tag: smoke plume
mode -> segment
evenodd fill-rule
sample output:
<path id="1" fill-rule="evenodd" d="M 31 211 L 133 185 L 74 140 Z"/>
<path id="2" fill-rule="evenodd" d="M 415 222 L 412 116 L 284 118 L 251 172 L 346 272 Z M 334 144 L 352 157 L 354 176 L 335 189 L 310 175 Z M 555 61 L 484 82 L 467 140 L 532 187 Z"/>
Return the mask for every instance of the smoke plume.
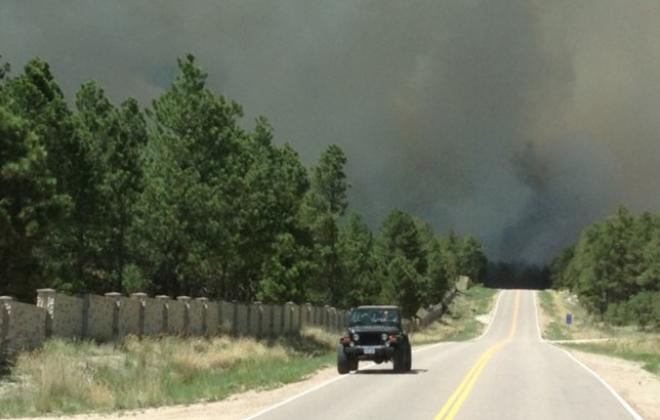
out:
<path id="1" fill-rule="evenodd" d="M 5 0 L 0 7 L 0 54 L 14 65 L 15 73 L 32 56 L 47 59 L 69 98 L 83 81 L 97 79 L 115 102 L 134 95 L 146 105 L 168 85 L 175 73 L 175 58 L 192 51 L 209 74 L 211 88 L 245 105 L 248 127 L 255 116 L 266 115 L 275 127 L 278 142 L 289 141 L 310 165 L 330 143 L 339 144 L 348 154 L 352 209 L 364 213 L 375 227 L 393 207 L 403 209 L 430 221 L 440 233 L 451 229 L 482 238 L 491 257 L 546 262 L 557 250 L 575 240 L 580 228 L 624 204 L 635 210 L 660 211 L 660 3 L 656 0 L 625 2 L 619 0 L 551 1 L 534 0 L 392 1 L 296 1 L 240 0 L 183 2 L 174 0 L 154 2 L 102 1 L 89 2 Z"/>

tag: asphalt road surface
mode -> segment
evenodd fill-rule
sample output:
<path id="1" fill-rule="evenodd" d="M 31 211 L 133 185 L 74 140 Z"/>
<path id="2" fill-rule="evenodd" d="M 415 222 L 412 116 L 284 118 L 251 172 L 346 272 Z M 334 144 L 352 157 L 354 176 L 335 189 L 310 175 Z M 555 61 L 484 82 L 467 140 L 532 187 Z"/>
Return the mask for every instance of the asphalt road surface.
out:
<path id="1" fill-rule="evenodd" d="M 391 364 L 372 365 L 351 374 L 343 376 L 265 410 L 252 417 L 259 420 L 278 419 L 509 419 L 625 419 L 638 418 L 600 379 L 561 350 L 541 340 L 538 328 L 534 291 L 508 290 L 500 294 L 493 321 L 482 338 L 470 342 L 442 343 L 417 349 L 413 355 L 413 371 L 405 374 L 396 374 L 391 371 Z"/>

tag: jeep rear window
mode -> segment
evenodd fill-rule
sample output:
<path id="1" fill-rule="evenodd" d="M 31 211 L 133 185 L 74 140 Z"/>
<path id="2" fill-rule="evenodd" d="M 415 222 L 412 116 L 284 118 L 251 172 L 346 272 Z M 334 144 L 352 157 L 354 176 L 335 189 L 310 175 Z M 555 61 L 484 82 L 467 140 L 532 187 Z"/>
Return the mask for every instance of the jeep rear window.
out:
<path id="1" fill-rule="evenodd" d="M 384 309 L 370 308 L 368 309 L 356 309 L 352 311 L 350 318 L 350 325 L 399 325 L 399 314 L 397 310 L 393 309 Z"/>

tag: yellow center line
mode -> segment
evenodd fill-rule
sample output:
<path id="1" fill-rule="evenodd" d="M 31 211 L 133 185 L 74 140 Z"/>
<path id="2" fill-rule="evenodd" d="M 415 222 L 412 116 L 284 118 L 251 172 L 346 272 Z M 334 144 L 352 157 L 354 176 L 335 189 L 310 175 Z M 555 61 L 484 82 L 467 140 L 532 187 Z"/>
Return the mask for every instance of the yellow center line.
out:
<path id="1" fill-rule="evenodd" d="M 512 319 L 512 323 L 507 338 L 496 343 L 483 353 L 467 374 L 459 386 L 452 394 L 433 420 L 450 420 L 454 418 L 471 392 L 482 371 L 491 359 L 507 342 L 511 341 L 516 332 L 519 304 L 520 290 L 516 294 Z"/>

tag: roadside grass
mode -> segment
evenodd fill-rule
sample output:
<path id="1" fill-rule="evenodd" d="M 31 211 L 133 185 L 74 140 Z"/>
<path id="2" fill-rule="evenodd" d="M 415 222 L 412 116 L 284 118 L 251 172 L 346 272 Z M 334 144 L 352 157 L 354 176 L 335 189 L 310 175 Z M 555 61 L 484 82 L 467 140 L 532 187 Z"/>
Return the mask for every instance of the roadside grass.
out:
<path id="1" fill-rule="evenodd" d="M 447 312 L 442 318 L 423 329 L 412 334 L 411 341 L 413 345 L 426 344 L 443 341 L 464 341 L 476 337 L 481 334 L 488 322 L 484 319 L 491 311 L 494 305 L 497 290 L 484 287 L 480 285 L 476 285 L 457 296 L 451 304 Z"/>
<path id="2" fill-rule="evenodd" d="M 544 337 L 551 340 L 557 340 L 568 339 L 571 337 L 571 333 L 567 326 L 561 323 L 561 318 L 562 316 L 558 307 L 555 301 L 554 291 L 542 290 L 544 291 L 539 292 L 539 301 L 544 312 L 549 319 L 549 322 L 545 326 L 543 332 Z"/>
<path id="3" fill-rule="evenodd" d="M 588 343 L 564 344 L 565 347 L 572 349 L 612 356 L 632 361 L 639 362 L 644 369 L 656 375 L 660 376 L 660 334 L 639 333 L 645 336 L 635 336 L 619 338 L 604 342 Z"/>
<path id="4" fill-rule="evenodd" d="M 334 363 L 335 336 L 317 329 L 308 329 L 300 335 L 260 341 L 248 338 L 220 337 L 208 339 L 166 337 L 158 339 L 129 337 L 116 344 L 97 344 L 85 341 L 48 340 L 40 350 L 19 355 L 7 376 L 0 378 L 0 417 L 34 416 L 48 414 L 65 415 L 91 411 L 103 412 L 178 404 L 221 400 L 232 394 L 252 389 L 269 389 L 300 380 L 317 370 Z"/>
<path id="5" fill-rule="evenodd" d="M 580 305 L 578 300 L 567 291 L 544 290 L 538 293 L 539 303 L 543 312 L 543 335 L 546 339 L 555 340 L 608 339 L 604 341 L 583 343 L 560 343 L 565 348 L 601 354 L 637 362 L 646 370 L 660 376 L 660 334 L 641 330 L 635 327 L 617 327 L 609 325 L 591 315 Z M 565 315 L 569 312 L 573 314 L 573 323 L 570 327 L 565 324 Z"/>

